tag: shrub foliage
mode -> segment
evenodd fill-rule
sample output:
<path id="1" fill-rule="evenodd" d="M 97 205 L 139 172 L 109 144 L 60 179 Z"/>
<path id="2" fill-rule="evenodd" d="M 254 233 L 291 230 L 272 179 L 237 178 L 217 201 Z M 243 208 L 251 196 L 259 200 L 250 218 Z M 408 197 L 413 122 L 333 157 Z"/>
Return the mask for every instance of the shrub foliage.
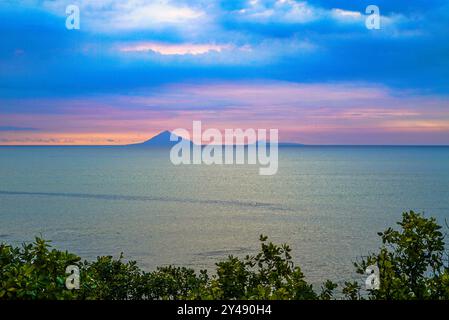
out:
<path id="1" fill-rule="evenodd" d="M 376 290 L 362 290 L 363 282 L 346 281 L 337 295 L 338 286 L 329 280 L 325 281 L 318 293 L 306 280 L 301 268 L 292 262 L 291 249 L 287 244 L 275 245 L 264 236 L 260 237 L 261 247 L 259 253 L 241 258 L 230 256 L 225 260 L 216 263 L 216 272 L 211 275 L 204 269 L 198 273 L 189 268 L 169 266 L 160 267 L 150 273 L 140 269 L 134 261 L 126 262 L 121 254 L 116 260 L 111 256 L 103 256 L 92 262 L 81 261 L 80 257 L 66 251 L 60 251 L 50 247 L 49 242 L 39 238 L 33 243 L 16 247 L 6 244 L 0 244 L 0 299 L 95 299 L 118 300 L 162 299 L 166 300 L 191 299 L 317 299 L 329 300 L 336 297 L 350 299 L 383 299 L 387 300 L 424 299 L 449 299 L 449 267 L 446 259 L 444 237 L 440 227 L 434 218 L 427 218 L 420 214 L 410 211 L 403 214 L 398 231 L 390 228 L 379 234 L 383 243 L 377 253 L 370 254 L 354 264 L 357 272 L 363 275 L 368 266 L 377 265 L 380 272 L 380 288 Z M 77 265 L 80 270 L 80 288 L 76 290 L 68 290 L 65 285 L 66 276 L 65 271 L 68 265 Z"/>

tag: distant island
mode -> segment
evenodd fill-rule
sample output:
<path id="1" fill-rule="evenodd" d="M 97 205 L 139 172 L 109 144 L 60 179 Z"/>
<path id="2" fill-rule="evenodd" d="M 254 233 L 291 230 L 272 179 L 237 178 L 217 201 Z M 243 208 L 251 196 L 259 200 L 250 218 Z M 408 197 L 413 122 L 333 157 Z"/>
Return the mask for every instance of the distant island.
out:
<path id="1" fill-rule="evenodd" d="M 128 146 L 141 147 L 171 147 L 173 146 L 183 139 L 183 138 L 176 135 L 173 135 L 178 138 L 174 141 L 171 141 L 170 138 L 172 134 L 170 131 L 166 130 L 166 131 L 161 132 L 148 140 L 145 141 L 140 143 L 126 145 Z"/>
<path id="2" fill-rule="evenodd" d="M 171 148 L 183 139 L 185 139 L 175 134 L 173 135 L 177 138 L 175 141 L 171 141 L 170 138 L 173 133 L 167 130 L 161 132 L 149 139 L 141 143 L 129 144 L 125 146 L 132 147 L 154 147 L 158 148 L 167 147 Z M 293 147 L 304 146 L 304 144 L 288 142 L 282 142 L 278 143 L 278 147 Z M 193 144 L 190 140 L 189 143 Z"/>

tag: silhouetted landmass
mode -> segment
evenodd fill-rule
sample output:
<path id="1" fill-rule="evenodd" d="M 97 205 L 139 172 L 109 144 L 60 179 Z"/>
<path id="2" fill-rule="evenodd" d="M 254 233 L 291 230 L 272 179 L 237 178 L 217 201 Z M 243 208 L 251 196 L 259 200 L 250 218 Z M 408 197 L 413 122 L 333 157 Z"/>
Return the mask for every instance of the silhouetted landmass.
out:
<path id="1" fill-rule="evenodd" d="M 174 141 L 171 141 L 170 138 L 172 134 L 170 131 L 167 130 L 160 133 L 148 140 L 141 143 L 127 145 L 127 146 L 138 147 L 159 147 L 157 148 L 166 147 L 170 148 L 179 142 L 184 138 L 174 135 L 178 139 Z M 278 143 L 278 147 L 293 147 L 304 146 L 303 144 L 287 142 L 282 142 Z M 256 145 L 258 146 L 261 142 L 257 142 Z M 192 145 L 194 144 L 191 141 L 188 142 Z M 268 141 L 266 145 L 271 145 Z"/>
<path id="2" fill-rule="evenodd" d="M 160 133 L 148 140 L 141 143 L 133 144 L 127 146 L 138 147 L 150 147 L 165 148 L 165 147 L 169 148 L 180 142 L 183 138 L 176 135 L 173 135 L 177 138 L 175 141 L 171 141 L 170 138 L 172 134 L 171 132 L 167 130 Z"/>

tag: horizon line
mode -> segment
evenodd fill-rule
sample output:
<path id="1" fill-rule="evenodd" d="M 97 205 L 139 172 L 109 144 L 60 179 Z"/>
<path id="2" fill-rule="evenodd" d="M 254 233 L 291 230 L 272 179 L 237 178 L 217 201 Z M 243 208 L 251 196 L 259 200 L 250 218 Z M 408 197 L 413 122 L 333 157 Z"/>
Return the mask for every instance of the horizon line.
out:
<path id="1" fill-rule="evenodd" d="M 278 142 L 279 147 L 449 147 L 449 144 L 307 144 L 291 142 Z M 172 147 L 168 145 L 166 146 L 144 146 L 143 143 L 135 143 L 133 144 L 124 144 L 120 145 L 108 144 L 93 144 L 89 145 L 75 144 L 42 144 L 38 145 L 28 144 L 20 144 L 14 145 L 0 144 L 0 147 L 132 147 L 132 146 L 136 147 L 140 146 L 143 148 L 159 148 Z M 230 146 L 234 146 L 249 146 L 249 144 L 239 145 L 234 144 Z M 215 145 L 213 144 L 202 144 L 200 146 Z M 229 146 L 229 145 L 222 144 L 221 146 Z M 220 146 L 219 144 L 216 146 Z"/>

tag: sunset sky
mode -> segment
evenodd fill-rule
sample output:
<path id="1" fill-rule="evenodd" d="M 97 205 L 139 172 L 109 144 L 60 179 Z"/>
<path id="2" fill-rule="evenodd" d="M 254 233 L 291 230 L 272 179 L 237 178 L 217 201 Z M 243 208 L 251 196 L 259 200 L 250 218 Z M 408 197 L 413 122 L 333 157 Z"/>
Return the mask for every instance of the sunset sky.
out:
<path id="1" fill-rule="evenodd" d="M 449 144 L 449 2 L 444 0 L 414 0 L 406 1 L 374 0 L 364 1 L 319 0 L 307 1 L 281 0 L 216 1 L 210 0 L 174 1 L 126 0 L 47 0 L 2 0 L 0 7 L 0 145 L 33 144 L 126 144 L 145 140 L 161 131 L 179 128 L 191 128 L 193 120 L 202 120 L 203 128 L 278 128 L 281 141 L 311 144 Z M 79 5 L 81 17 L 80 30 L 66 30 L 66 9 L 68 4 Z M 370 30 L 365 27 L 366 6 L 377 5 L 382 16 L 380 30 Z"/>

